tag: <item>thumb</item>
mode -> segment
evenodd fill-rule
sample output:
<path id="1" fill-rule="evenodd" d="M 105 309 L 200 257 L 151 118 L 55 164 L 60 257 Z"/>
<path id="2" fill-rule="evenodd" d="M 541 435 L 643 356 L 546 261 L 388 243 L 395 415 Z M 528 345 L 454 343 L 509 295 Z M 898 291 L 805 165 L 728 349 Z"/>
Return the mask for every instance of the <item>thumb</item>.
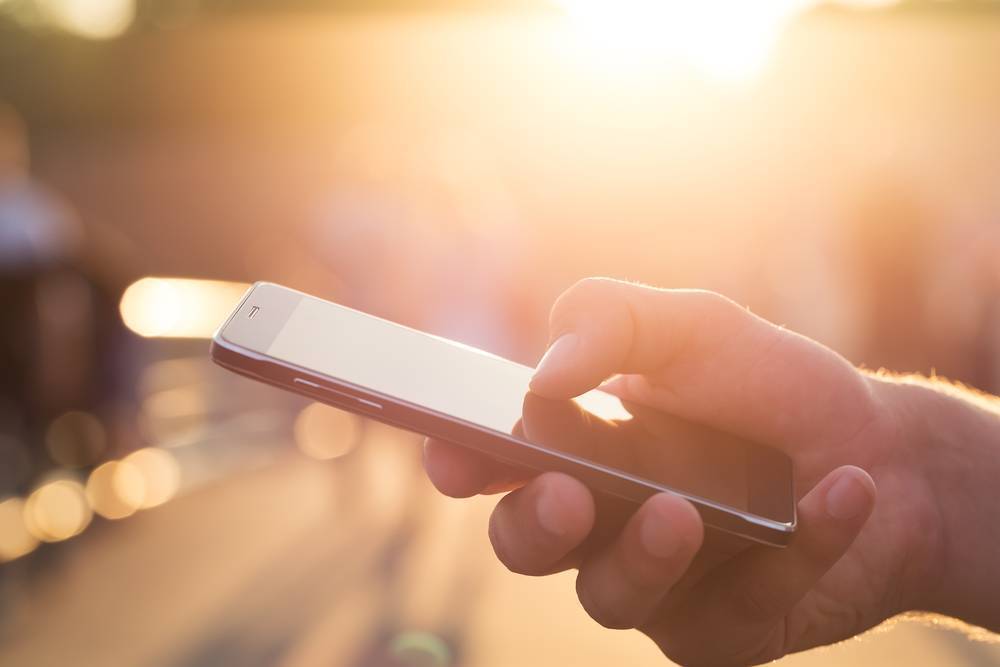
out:
<path id="1" fill-rule="evenodd" d="M 550 316 L 551 347 L 541 361 L 529 386 L 534 393 L 549 399 L 565 399 L 583 394 L 617 373 L 629 380 L 630 399 L 690 421 L 706 424 L 781 448 L 799 448 L 803 442 L 834 443 L 852 437 L 875 417 L 871 383 L 845 359 L 816 342 L 772 324 L 718 294 L 697 290 L 664 290 L 607 279 L 588 278 L 575 284 L 557 299 Z"/>
<path id="2" fill-rule="evenodd" d="M 553 306 L 550 317 L 551 345 L 539 363 L 530 386 L 533 391 L 548 398 L 563 399 L 578 395 L 597 386 L 611 375 L 617 373 L 653 373 L 686 348 L 686 339 L 695 334 L 695 324 L 705 323 L 713 325 L 696 332 L 700 339 L 713 338 L 720 330 L 729 333 L 734 326 L 720 319 L 738 320 L 745 314 L 738 307 L 717 295 L 695 290 L 664 291 L 610 279 L 588 278 L 578 282 L 559 297 Z"/>

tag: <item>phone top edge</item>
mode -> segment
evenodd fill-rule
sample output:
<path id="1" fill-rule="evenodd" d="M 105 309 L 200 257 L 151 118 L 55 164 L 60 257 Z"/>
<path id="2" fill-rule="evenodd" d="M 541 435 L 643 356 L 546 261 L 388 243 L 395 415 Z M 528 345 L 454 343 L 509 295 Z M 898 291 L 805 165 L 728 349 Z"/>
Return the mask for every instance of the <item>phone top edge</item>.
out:
<path id="1" fill-rule="evenodd" d="M 229 314 L 216 329 L 211 338 L 213 342 L 223 340 L 222 332 L 231 322 L 241 310 L 243 306 L 257 287 L 263 283 L 259 281 L 250 285 L 245 291 Z"/>
<path id="2" fill-rule="evenodd" d="M 366 312 L 338 302 L 311 294 L 283 285 L 269 281 L 256 281 L 250 286 L 233 311 L 216 333 L 220 334 L 234 318 L 251 294 L 260 287 L 271 288 L 283 291 L 301 298 L 321 302 L 332 307 L 360 315 L 427 338 L 443 341 L 452 346 L 463 348 L 479 354 L 498 359 L 508 364 L 517 366 L 524 369 L 534 370 L 534 368 L 499 355 L 487 350 L 404 324 L 397 321 Z"/>

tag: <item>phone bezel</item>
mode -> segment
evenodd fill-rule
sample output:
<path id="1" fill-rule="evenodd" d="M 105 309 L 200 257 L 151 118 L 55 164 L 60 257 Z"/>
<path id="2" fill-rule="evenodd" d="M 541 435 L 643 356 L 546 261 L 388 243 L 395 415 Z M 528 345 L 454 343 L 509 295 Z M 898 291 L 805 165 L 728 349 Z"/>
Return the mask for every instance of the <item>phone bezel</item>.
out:
<path id="1" fill-rule="evenodd" d="M 574 455 L 546 448 L 488 428 L 269 356 L 265 353 L 302 298 L 318 298 L 274 283 L 256 282 L 247 292 L 213 337 L 210 353 L 214 362 L 231 371 L 388 424 L 466 446 L 504 462 L 541 471 L 557 471 L 572 475 L 596 491 L 638 504 L 655 493 L 666 491 L 678 494 L 692 502 L 708 526 L 763 544 L 780 547 L 787 545 L 795 531 L 797 520 L 792 483 L 791 463 L 786 456 L 769 448 L 759 448 L 760 457 L 774 457 L 748 463 L 750 510 L 744 511 L 652 482 Z M 764 500 L 768 502 L 768 511 L 779 509 L 772 505 L 774 484 L 788 485 L 791 514 L 790 521 L 782 522 L 754 512 Z M 253 318 L 240 318 L 241 313 L 253 307 L 259 308 Z M 348 307 L 329 302 L 340 309 Z M 385 320 L 394 326 L 404 326 Z"/>

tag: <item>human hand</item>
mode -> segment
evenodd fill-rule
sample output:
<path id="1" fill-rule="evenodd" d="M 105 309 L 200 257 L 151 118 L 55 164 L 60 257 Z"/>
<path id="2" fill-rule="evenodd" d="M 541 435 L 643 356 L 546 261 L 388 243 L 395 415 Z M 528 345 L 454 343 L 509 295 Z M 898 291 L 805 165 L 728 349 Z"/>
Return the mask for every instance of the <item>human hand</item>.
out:
<path id="1" fill-rule="evenodd" d="M 513 571 L 535 576 L 578 567 L 577 591 L 582 605 L 595 620 L 611 628 L 637 628 L 652 638 L 666 655 L 681 664 L 754 664 L 855 635 L 906 609 L 925 608 L 926 580 L 933 579 L 938 551 L 939 518 L 920 456 L 906 456 L 903 430 L 890 386 L 858 371 L 839 355 L 815 342 L 769 323 L 721 296 L 701 291 L 661 290 L 605 279 L 587 279 L 564 293 L 552 308 L 551 345 L 532 380 L 532 391 L 549 398 L 571 398 L 599 385 L 623 398 L 691 421 L 782 449 L 793 459 L 800 525 L 790 546 L 782 550 L 759 546 L 736 548 L 725 539 L 707 539 L 699 515 L 687 501 L 668 493 L 653 496 L 634 512 L 613 542 L 592 550 L 581 547 L 594 526 L 594 500 L 588 489 L 568 475 L 547 472 L 532 479 L 464 448 L 437 440 L 426 443 L 425 464 L 430 478 L 443 493 L 459 497 L 512 489 L 497 505 L 490 522 L 490 538 L 500 560 Z"/>

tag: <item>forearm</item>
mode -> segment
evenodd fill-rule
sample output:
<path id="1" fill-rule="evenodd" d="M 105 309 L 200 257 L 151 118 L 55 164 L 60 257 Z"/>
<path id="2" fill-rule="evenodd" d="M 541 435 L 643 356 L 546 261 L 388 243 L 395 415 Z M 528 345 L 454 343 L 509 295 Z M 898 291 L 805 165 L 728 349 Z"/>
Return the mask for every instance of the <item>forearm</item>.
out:
<path id="1" fill-rule="evenodd" d="M 1000 399 L 982 394 L 940 381 L 917 377 L 887 378 L 899 418 L 902 446 L 919 468 L 934 501 L 937 525 L 926 525 L 927 541 L 920 544 L 932 551 L 937 562 L 923 586 L 923 610 L 946 614 L 995 631 L 1000 631 Z"/>

